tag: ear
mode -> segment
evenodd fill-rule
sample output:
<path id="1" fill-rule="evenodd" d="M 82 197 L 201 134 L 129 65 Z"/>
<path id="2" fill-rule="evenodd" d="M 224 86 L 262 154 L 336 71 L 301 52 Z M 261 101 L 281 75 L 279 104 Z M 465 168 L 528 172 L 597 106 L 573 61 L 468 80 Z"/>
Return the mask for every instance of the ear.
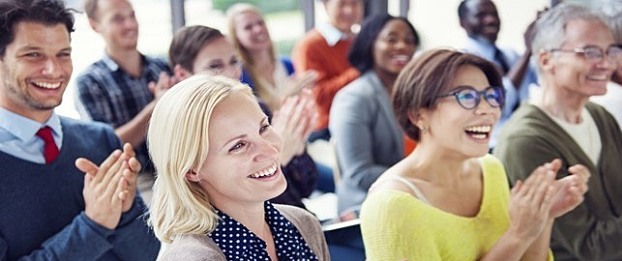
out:
<path id="1" fill-rule="evenodd" d="M 89 18 L 88 21 L 89 19 L 89 24 L 90 26 L 95 32 L 100 33 L 100 30 L 98 28 L 99 23 L 95 20 Z"/>
<path id="2" fill-rule="evenodd" d="M 537 61 L 542 71 L 548 71 L 553 70 L 554 67 L 552 61 L 553 57 L 551 52 L 543 51 L 545 50 L 540 50 L 537 57 L 538 58 Z"/>
<path id="3" fill-rule="evenodd" d="M 408 117 L 410 122 L 418 128 L 420 129 L 427 125 L 426 122 L 428 121 L 427 110 L 421 108 L 418 112 L 414 111 L 412 111 L 408 112 Z"/>
<path id="4" fill-rule="evenodd" d="M 190 170 L 186 173 L 185 178 L 188 180 L 192 182 L 196 182 L 196 183 L 200 182 L 200 178 L 198 173 L 193 170 Z"/>
<path id="5" fill-rule="evenodd" d="M 459 19 L 459 23 L 462 28 L 466 31 L 467 29 L 465 26 L 463 19 Z"/>
<path id="6" fill-rule="evenodd" d="M 178 64 L 174 66 L 173 71 L 175 78 L 180 80 L 180 81 L 185 79 L 191 76 L 192 74 L 192 73 L 182 67 L 182 66 Z"/>

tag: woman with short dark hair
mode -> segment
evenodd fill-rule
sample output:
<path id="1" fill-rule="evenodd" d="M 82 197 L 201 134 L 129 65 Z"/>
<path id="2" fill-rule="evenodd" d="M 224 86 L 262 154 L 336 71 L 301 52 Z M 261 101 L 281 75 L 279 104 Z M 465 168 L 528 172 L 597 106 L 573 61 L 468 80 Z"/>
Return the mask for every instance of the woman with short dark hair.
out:
<path id="1" fill-rule="evenodd" d="M 394 86 L 393 105 L 399 123 L 409 136 L 418 142 L 414 151 L 404 159 L 386 171 L 373 186 L 361 209 L 361 227 L 368 260 L 541 260 L 552 259 L 549 249 L 551 230 L 554 219 L 575 208 L 582 200 L 589 174 L 585 168 L 579 168 L 574 174 L 555 181 L 555 174 L 560 169 L 561 160 L 554 160 L 535 169 L 529 177 L 509 191 L 503 164 L 487 153 L 492 128 L 499 119 L 504 101 L 504 93 L 499 73 L 493 64 L 477 56 L 449 50 L 431 50 L 411 61 L 401 73 Z"/>

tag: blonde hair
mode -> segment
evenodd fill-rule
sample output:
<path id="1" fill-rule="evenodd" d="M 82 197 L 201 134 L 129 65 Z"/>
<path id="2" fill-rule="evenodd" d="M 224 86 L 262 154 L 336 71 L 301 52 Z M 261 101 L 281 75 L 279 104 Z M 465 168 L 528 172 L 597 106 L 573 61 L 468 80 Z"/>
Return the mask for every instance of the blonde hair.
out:
<path id="1" fill-rule="evenodd" d="M 176 236 L 184 234 L 206 234 L 215 229 L 218 221 L 214 209 L 207 196 L 198 184 L 187 180 L 185 175 L 190 171 L 199 169 L 204 163 L 208 153 L 209 143 L 208 129 L 211 116 L 216 106 L 226 97 L 233 93 L 241 92 L 253 97 L 249 87 L 237 81 L 221 76 L 210 76 L 198 74 L 178 83 L 159 100 L 152 114 L 147 136 L 147 143 L 150 155 L 156 169 L 156 179 L 153 189 L 153 197 L 150 212 L 149 224 L 153 227 L 156 237 L 164 242 L 170 243 Z"/>
<path id="2" fill-rule="evenodd" d="M 255 62 L 248 51 L 240 42 L 236 32 L 236 23 L 235 19 L 237 16 L 248 12 L 257 14 L 263 18 L 262 12 L 254 5 L 247 3 L 236 3 L 227 10 L 228 36 L 238 53 L 244 63 L 253 82 L 255 91 L 260 98 L 266 98 L 261 96 L 265 93 L 264 87 L 259 80 L 261 74 L 255 67 Z M 270 40 L 269 52 L 273 63 L 276 63 L 276 56 L 272 40 Z"/>

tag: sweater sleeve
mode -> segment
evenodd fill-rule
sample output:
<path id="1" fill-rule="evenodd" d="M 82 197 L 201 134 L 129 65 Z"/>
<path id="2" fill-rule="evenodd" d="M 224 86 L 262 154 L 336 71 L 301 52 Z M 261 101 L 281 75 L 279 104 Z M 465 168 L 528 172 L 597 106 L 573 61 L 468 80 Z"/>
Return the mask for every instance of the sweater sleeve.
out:
<path id="1" fill-rule="evenodd" d="M 597 217 L 590 209 L 590 204 L 598 204 L 590 201 L 595 199 L 586 195 L 586 200 L 570 212 L 555 220 L 552 237 L 557 244 L 551 244 L 555 252 L 555 245 L 559 245 L 572 254 L 576 258 L 582 260 L 622 260 L 622 253 L 618 239 L 622 237 L 622 216 L 613 216 L 606 218 Z M 537 166 L 556 158 L 564 158 L 555 151 L 555 147 L 542 138 L 537 138 L 522 136 L 516 136 L 505 139 L 503 147 L 496 147 L 494 153 L 506 165 L 508 176 L 512 184 L 519 180 L 525 180 Z M 599 177 L 593 177 L 588 186 L 594 189 L 593 179 Z M 568 168 L 568 162 L 563 162 L 562 170 Z M 590 173 L 594 176 L 599 173 Z M 602 198 L 596 200 L 608 200 Z"/>
<path id="2" fill-rule="evenodd" d="M 131 208 L 125 213 L 122 216 L 119 224 L 114 231 L 114 235 L 110 240 L 113 245 L 112 251 L 119 257 L 124 260 L 155 260 L 158 254 L 160 247 L 160 243 L 155 236 L 153 232 L 147 225 L 146 218 L 143 214 L 147 209 L 139 195 L 137 195 Z"/>
<path id="3" fill-rule="evenodd" d="M 98 225 L 89 219 L 83 211 L 82 213 L 75 218 L 72 223 L 67 226 L 61 231 L 44 242 L 40 248 L 23 257 L 17 259 L 21 261 L 36 260 L 96 260 L 102 256 L 113 247 L 107 239 L 113 232 Z M 6 251 L 2 248 L 6 248 L 6 244 L 0 237 L 0 260 L 6 260 Z"/>

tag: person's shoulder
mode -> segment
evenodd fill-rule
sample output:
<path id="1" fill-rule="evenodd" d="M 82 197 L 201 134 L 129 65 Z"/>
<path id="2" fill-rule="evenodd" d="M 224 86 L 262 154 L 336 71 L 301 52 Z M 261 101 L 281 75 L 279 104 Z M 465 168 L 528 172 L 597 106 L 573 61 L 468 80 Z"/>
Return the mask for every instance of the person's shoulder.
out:
<path id="1" fill-rule="evenodd" d="M 317 218 L 310 213 L 308 211 L 301 208 L 289 205 L 277 204 L 273 204 L 273 205 L 284 217 L 290 221 L 295 220 L 312 220 L 317 221 Z"/>
<path id="2" fill-rule="evenodd" d="M 101 78 L 101 74 L 102 75 L 111 73 L 105 62 L 103 58 L 91 64 L 82 71 L 77 75 L 76 79 L 79 83 L 88 79 L 93 80 L 97 78 Z"/>
<path id="3" fill-rule="evenodd" d="M 305 47 L 307 48 L 320 46 L 321 42 L 323 45 L 327 45 L 326 40 L 322 34 L 315 28 L 306 33 L 297 43 L 296 45 L 299 49 L 301 47 Z"/>
<path id="4" fill-rule="evenodd" d="M 180 235 L 175 238 L 172 243 L 165 246 L 161 255 L 158 259 L 162 261 L 171 260 L 207 261 L 218 260 L 226 260 L 222 252 L 212 240 L 205 235 Z"/>
<path id="5" fill-rule="evenodd" d="M 114 132 L 111 126 L 100 122 L 94 121 L 88 121 L 62 116 L 58 116 L 60 117 L 64 132 L 67 129 L 76 129 L 82 131 L 86 133 L 95 132 Z"/>
<path id="6" fill-rule="evenodd" d="M 523 136 L 536 135 L 538 134 L 533 131 L 539 130 L 545 125 L 550 125 L 552 122 L 544 112 L 536 106 L 531 104 L 523 104 L 517 109 L 503 127 L 503 131 L 505 136 L 519 135 Z"/>
<path id="7" fill-rule="evenodd" d="M 374 96 L 374 83 L 372 79 L 373 74 L 369 73 L 365 73 L 343 87 L 338 93 L 344 93 L 344 95 L 358 96 L 365 97 L 370 96 Z"/>
<path id="8" fill-rule="evenodd" d="M 70 135 L 76 138 L 81 139 L 85 142 L 88 141 L 97 143 L 101 142 L 105 142 L 114 147 L 117 147 L 121 144 L 113 129 L 110 125 L 101 122 L 91 121 L 87 121 L 61 116 L 60 118 L 63 131 L 66 135 Z"/>
<path id="9" fill-rule="evenodd" d="M 283 65 L 284 66 L 286 70 L 288 75 L 290 75 L 294 73 L 295 71 L 295 69 L 292 61 L 290 57 L 286 56 L 279 56 L 278 59 Z"/>
<path id="10" fill-rule="evenodd" d="M 155 64 L 159 66 L 163 66 L 168 67 L 168 60 L 162 57 L 156 56 L 150 56 L 144 55 L 145 59 L 150 63 L 151 63 Z"/>
<path id="11" fill-rule="evenodd" d="M 501 178 L 502 181 L 505 182 L 507 178 L 506 177 L 505 168 L 501 160 L 491 154 L 487 154 L 477 159 L 481 167 L 483 175 L 490 177 Z M 497 178 L 492 180 L 498 180 Z"/>

